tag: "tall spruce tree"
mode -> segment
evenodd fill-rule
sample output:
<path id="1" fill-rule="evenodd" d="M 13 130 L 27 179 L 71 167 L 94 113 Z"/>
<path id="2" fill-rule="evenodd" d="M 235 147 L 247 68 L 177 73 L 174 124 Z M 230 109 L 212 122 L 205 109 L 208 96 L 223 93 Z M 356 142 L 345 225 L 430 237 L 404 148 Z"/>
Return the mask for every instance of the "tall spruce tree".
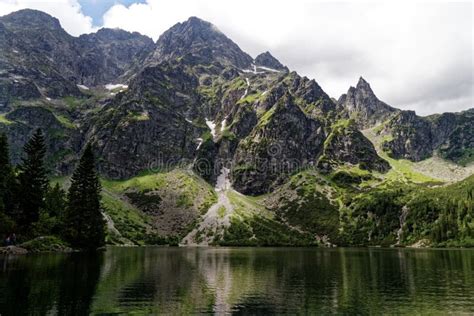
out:
<path id="1" fill-rule="evenodd" d="M 9 150 L 8 145 L 7 138 L 5 134 L 1 133 L 0 136 L 0 235 L 8 234 L 14 229 L 15 224 L 9 215 L 11 214 L 13 210 L 11 205 L 13 188 L 12 189 L 12 185 L 15 179 L 14 178 L 13 168 L 12 167 L 9 160 Z"/>
<path id="2" fill-rule="evenodd" d="M 24 228 L 28 228 L 33 222 L 37 222 L 39 218 L 39 211 L 44 205 L 45 195 L 47 191 L 49 183 L 47 175 L 47 171 L 45 165 L 45 154 L 46 156 L 45 140 L 41 130 L 37 129 L 31 138 L 24 147 L 25 156 L 22 161 L 19 167 L 19 192 L 21 195 L 21 199 L 19 199 L 19 206 L 20 212 L 18 220 L 19 224 Z"/>
<path id="3" fill-rule="evenodd" d="M 95 249 L 105 245 L 105 222 L 102 214 L 101 203 L 101 186 L 95 168 L 95 160 L 91 145 L 88 144 L 80 160 L 79 164 L 73 174 L 68 194 L 68 203 L 64 220 L 65 230 L 64 234 L 66 239 L 72 246 L 83 249 Z"/>
<path id="4" fill-rule="evenodd" d="M 7 195 L 8 187 L 8 183 L 12 175 L 12 169 L 9 158 L 9 151 L 7 138 L 5 134 L 1 132 L 0 137 L 0 212 L 3 213 L 5 212 L 5 200 Z"/>

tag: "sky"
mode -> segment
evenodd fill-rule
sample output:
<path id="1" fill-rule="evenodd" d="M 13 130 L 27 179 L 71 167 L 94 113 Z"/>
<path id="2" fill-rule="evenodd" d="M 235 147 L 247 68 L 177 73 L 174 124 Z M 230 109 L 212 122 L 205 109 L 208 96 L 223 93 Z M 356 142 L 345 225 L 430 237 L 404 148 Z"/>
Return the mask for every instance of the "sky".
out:
<path id="1" fill-rule="evenodd" d="M 66 31 L 75 36 L 96 31 L 101 27 L 121 28 L 130 31 L 137 31 L 156 39 L 171 26 L 192 16 L 197 16 L 214 24 L 245 51 L 254 57 L 260 53 L 268 50 L 283 63 L 300 74 L 315 79 L 328 94 L 336 99 L 362 76 L 370 83 L 376 95 L 383 101 L 398 108 L 414 110 L 421 115 L 443 112 L 452 112 L 474 107 L 474 74 L 473 57 L 474 53 L 473 24 L 474 6 L 471 1 L 373 1 L 263 0 L 49 0 L 0 0 L 0 16 L 24 8 L 32 8 L 42 10 L 58 18 Z"/>

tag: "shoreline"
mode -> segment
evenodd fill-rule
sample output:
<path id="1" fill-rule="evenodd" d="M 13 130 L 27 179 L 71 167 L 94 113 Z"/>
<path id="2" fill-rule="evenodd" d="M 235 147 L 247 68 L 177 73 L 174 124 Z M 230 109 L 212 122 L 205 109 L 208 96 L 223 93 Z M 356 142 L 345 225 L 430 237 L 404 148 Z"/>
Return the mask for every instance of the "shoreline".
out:
<path id="1" fill-rule="evenodd" d="M 374 246 L 370 245 L 366 246 L 345 246 L 323 247 L 307 245 L 309 246 L 283 246 L 279 245 L 261 246 L 248 246 L 244 245 L 240 246 L 232 245 L 234 246 L 221 246 L 217 245 L 199 246 L 185 246 L 163 245 L 107 245 L 104 247 L 93 250 L 83 250 L 68 248 L 69 249 L 43 250 L 29 250 L 18 245 L 16 246 L 11 245 L 9 246 L 0 247 L 0 257 L 5 256 L 21 256 L 35 254 L 59 254 L 82 253 L 107 251 L 108 248 L 168 248 L 191 249 L 245 249 L 243 248 L 251 249 L 274 248 L 299 249 L 303 248 L 312 249 L 334 249 L 332 250 L 341 249 L 366 249 L 389 250 L 401 249 L 412 250 L 474 250 L 474 247 L 433 247 L 427 246 L 423 247 L 401 246 Z"/>

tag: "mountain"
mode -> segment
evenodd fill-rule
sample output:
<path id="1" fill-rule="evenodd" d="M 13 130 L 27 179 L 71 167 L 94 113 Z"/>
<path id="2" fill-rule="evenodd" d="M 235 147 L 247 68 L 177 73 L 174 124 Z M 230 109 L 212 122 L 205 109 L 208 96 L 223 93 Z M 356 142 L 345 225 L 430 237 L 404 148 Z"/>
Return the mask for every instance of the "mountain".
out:
<path id="1" fill-rule="evenodd" d="M 338 100 L 338 104 L 345 109 L 350 117 L 356 120 L 360 128 L 365 128 L 373 126 L 386 120 L 398 111 L 378 99 L 372 90 L 369 83 L 364 78 L 360 77 L 356 87 L 350 87 L 347 93 L 342 95 Z"/>
<path id="2" fill-rule="evenodd" d="M 265 67 L 271 69 L 282 71 L 288 71 L 288 68 L 279 62 L 270 52 L 266 51 L 266 52 L 259 54 L 255 59 L 255 65 L 258 67 Z"/>
<path id="3" fill-rule="evenodd" d="M 151 38 L 142 35 L 136 32 L 132 33 L 117 29 L 112 29 L 102 28 L 97 33 L 82 35 L 74 41 L 81 57 L 76 61 L 77 72 L 80 76 L 78 83 L 88 86 L 89 85 L 94 86 L 112 83 L 122 76 L 136 63 L 142 62 L 154 48 L 154 44 Z"/>
<path id="4" fill-rule="evenodd" d="M 136 33 L 130 33 L 120 30 L 101 29 L 95 34 L 83 35 L 77 38 L 71 36 L 63 30 L 58 20 L 40 11 L 25 9 L 0 18 L 0 50 L 1 54 L 0 61 L 2 72 L 0 76 L 0 89 L 1 93 L 0 104 L 2 108 L 7 108 L 12 101 L 34 99 L 40 97 L 57 98 L 69 96 L 81 97 L 82 93 L 76 85 L 104 85 L 110 83 L 126 72 L 134 63 L 143 59 L 154 48 L 154 44 L 150 38 Z"/>
<path id="5" fill-rule="evenodd" d="M 157 42 L 156 49 L 150 57 L 149 62 L 173 61 L 180 58 L 184 58 L 190 60 L 196 64 L 209 64 L 218 63 L 224 66 L 230 65 L 242 68 L 249 68 L 252 62 L 252 58 L 241 50 L 235 43 L 219 31 L 217 27 L 208 22 L 195 17 L 191 17 L 185 22 L 176 24 L 167 31 L 161 35 Z"/>
<path id="6" fill-rule="evenodd" d="M 98 160 L 98 166 L 103 182 L 103 198 L 111 243 L 216 245 L 409 245 L 421 240 L 436 241 L 429 231 L 441 222 L 441 215 L 454 209 L 432 199 L 432 186 L 453 185 L 458 204 L 469 203 L 464 197 L 473 171 L 473 110 L 422 117 L 411 111 L 401 111 L 379 100 L 363 77 L 335 102 L 317 82 L 290 70 L 267 51 L 253 58 L 210 23 L 194 17 L 173 26 L 154 42 L 145 36 L 116 29 L 102 29 L 95 33 L 72 37 L 63 30 L 58 20 L 40 11 L 22 10 L 0 17 L 0 131 L 8 135 L 12 160 L 16 165 L 21 161 L 22 147 L 36 128 L 42 128 L 46 136 L 49 169 L 58 181 L 65 183 L 86 143 L 91 143 Z M 465 223 L 456 235 L 435 242 L 468 243 Z M 423 233 L 398 221 L 403 215 L 408 224 L 415 219 L 424 227 Z M 415 203 L 428 196 L 434 205 L 432 210 Z M 473 218 L 460 211 L 459 218 Z"/>
<path id="7" fill-rule="evenodd" d="M 472 149 L 474 145 L 474 128 L 472 123 L 474 118 L 473 111 L 470 110 L 458 113 L 444 113 L 440 115 L 434 115 L 426 117 L 419 117 L 412 111 L 402 111 L 393 117 L 383 125 L 380 133 L 386 137 L 383 146 L 384 150 L 388 152 L 391 157 L 398 159 L 402 158 L 414 161 L 420 161 L 430 157 L 436 153 L 447 159 L 463 165 L 468 164 L 474 160 Z"/>

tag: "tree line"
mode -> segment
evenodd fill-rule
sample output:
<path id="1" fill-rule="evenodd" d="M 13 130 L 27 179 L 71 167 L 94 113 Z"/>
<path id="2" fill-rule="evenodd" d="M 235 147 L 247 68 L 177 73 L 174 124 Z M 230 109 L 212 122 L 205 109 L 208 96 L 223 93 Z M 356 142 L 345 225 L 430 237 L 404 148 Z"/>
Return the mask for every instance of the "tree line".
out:
<path id="1" fill-rule="evenodd" d="M 3 236 L 18 235 L 18 241 L 24 241 L 46 235 L 54 235 L 69 243 L 71 247 L 79 249 L 95 249 L 105 245 L 105 222 L 102 214 L 101 197 L 101 186 L 95 167 L 95 160 L 91 144 L 87 145 L 72 176 L 70 186 L 67 192 L 58 184 L 51 186 L 48 171 L 45 164 L 47 151 L 45 144 L 45 138 L 41 130 L 37 129 L 24 147 L 24 154 L 18 166 L 13 166 L 10 161 L 8 140 L 5 134 L 0 134 L 0 232 Z"/>

